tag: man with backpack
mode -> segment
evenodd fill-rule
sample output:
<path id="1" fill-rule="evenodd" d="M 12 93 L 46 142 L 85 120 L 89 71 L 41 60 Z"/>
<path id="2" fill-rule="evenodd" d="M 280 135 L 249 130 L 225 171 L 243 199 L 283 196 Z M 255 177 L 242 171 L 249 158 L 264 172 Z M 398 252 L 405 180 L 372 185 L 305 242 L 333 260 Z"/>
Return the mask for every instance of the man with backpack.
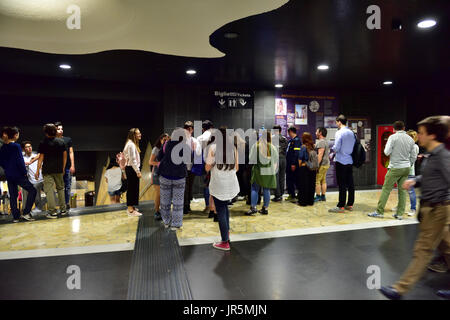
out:
<path id="1" fill-rule="evenodd" d="M 398 202 L 397 211 L 394 215 L 394 218 L 401 220 L 405 211 L 406 195 L 406 191 L 400 187 L 407 179 L 412 165 L 414 165 L 417 155 L 414 141 L 405 131 L 405 124 L 401 121 L 396 121 L 394 124 L 394 133 L 389 137 L 384 150 L 385 156 L 390 156 L 390 160 L 387 172 L 376 211 L 368 214 L 371 217 L 384 218 L 384 208 L 391 192 L 396 183 L 398 186 Z"/>
<path id="2" fill-rule="evenodd" d="M 353 160 L 352 155 L 356 140 L 355 134 L 346 126 L 347 122 L 347 118 L 341 114 L 336 119 L 336 123 L 338 127 L 338 130 L 335 135 L 335 143 L 332 149 L 335 152 L 336 172 L 337 181 L 339 189 L 339 201 L 336 207 L 329 210 L 329 212 L 338 213 L 344 213 L 345 210 L 352 211 L 354 202 L 355 192 L 353 178 Z M 347 189 L 348 191 L 348 201 L 347 198 Z"/>

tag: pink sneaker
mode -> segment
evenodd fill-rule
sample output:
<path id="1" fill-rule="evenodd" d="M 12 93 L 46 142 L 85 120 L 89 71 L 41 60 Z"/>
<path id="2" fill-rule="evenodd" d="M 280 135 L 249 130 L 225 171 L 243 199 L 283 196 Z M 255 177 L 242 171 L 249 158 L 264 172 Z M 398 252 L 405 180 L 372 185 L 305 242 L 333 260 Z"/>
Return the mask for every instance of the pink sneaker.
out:
<path id="1" fill-rule="evenodd" d="M 141 216 L 142 214 L 136 211 L 131 212 L 127 211 L 128 216 L 132 217 Z"/>
<path id="2" fill-rule="evenodd" d="M 225 251 L 229 251 L 230 249 L 230 247 L 229 242 L 216 242 L 218 243 L 214 243 L 213 246 L 214 248 Z"/>

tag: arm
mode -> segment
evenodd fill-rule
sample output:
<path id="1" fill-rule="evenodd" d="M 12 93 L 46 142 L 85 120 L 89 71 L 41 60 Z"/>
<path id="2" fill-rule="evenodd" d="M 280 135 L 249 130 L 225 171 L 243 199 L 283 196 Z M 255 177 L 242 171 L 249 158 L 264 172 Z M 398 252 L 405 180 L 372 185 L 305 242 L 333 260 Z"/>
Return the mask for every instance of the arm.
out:
<path id="1" fill-rule="evenodd" d="M 392 141 L 393 139 L 393 135 L 389 136 L 389 137 L 384 150 L 385 155 L 388 156 L 392 153 L 393 145 Z"/>
<path id="2" fill-rule="evenodd" d="M 323 157 L 325 149 L 326 148 L 322 148 L 318 149 L 318 161 L 319 165 L 321 164 Z"/>
<path id="3" fill-rule="evenodd" d="M 134 143 L 130 143 L 128 149 L 127 148 L 128 153 L 129 165 L 133 168 L 139 178 L 140 175 L 140 170 L 138 166 L 136 156 L 135 156 L 137 152 L 136 145 L 135 147 Z"/>
<path id="4" fill-rule="evenodd" d="M 331 149 L 336 152 L 334 153 L 338 153 L 341 149 L 342 145 L 341 133 L 340 135 L 338 131 L 335 136 L 336 138 L 333 148 Z"/>
<path id="5" fill-rule="evenodd" d="M 43 162 L 44 160 L 44 154 L 40 153 L 42 154 L 39 154 L 38 163 L 36 172 L 35 177 L 37 181 L 39 179 L 39 175 L 41 171 Z"/>
<path id="6" fill-rule="evenodd" d="M 69 151 L 69 155 L 71 162 L 70 173 L 73 175 L 75 172 L 75 165 L 74 154 L 73 147 L 70 147 Z"/>
<path id="7" fill-rule="evenodd" d="M 22 171 L 22 175 L 27 175 L 27 171 L 23 157 L 22 152 L 20 147 L 18 147 L 17 150 L 18 155 L 19 159 L 22 159 L 22 161 L 19 161 L 20 170 Z"/>
<path id="8" fill-rule="evenodd" d="M 412 149 L 410 153 L 410 163 L 411 167 L 414 166 L 416 160 L 418 155 L 419 150 L 417 145 L 415 144 L 413 144 Z"/>
<path id="9" fill-rule="evenodd" d="M 208 154 L 206 161 L 205 168 L 205 169 L 208 173 L 212 168 L 214 165 L 215 159 L 214 155 L 213 148 L 210 148 Z"/>
<path id="10" fill-rule="evenodd" d="M 235 167 L 237 173 L 239 171 L 239 167 L 238 152 L 236 148 L 235 153 Z"/>
<path id="11" fill-rule="evenodd" d="M 67 161 L 67 151 L 64 151 L 63 154 L 63 174 L 65 173 L 65 169 Z"/>
<path id="12" fill-rule="evenodd" d="M 32 164 L 39 159 L 40 154 L 39 153 L 27 163 L 25 164 L 28 166 Z"/>
<path id="13" fill-rule="evenodd" d="M 155 161 L 157 156 L 154 154 L 152 154 L 150 159 L 149 161 L 149 165 L 154 166 L 156 166 L 160 163 L 156 161 Z"/>

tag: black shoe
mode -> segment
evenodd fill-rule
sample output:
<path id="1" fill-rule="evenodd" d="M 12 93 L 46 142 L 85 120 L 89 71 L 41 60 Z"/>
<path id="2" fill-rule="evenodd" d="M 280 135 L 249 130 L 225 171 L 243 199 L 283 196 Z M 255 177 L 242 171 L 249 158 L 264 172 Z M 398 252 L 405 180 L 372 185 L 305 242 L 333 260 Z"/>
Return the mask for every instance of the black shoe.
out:
<path id="1" fill-rule="evenodd" d="M 156 213 L 155 211 L 154 218 L 154 219 L 158 221 L 161 220 L 162 220 L 162 219 L 161 215 L 159 211 L 157 211 Z"/>
<path id="2" fill-rule="evenodd" d="M 214 218 L 216 216 L 213 211 L 210 211 L 208 218 Z"/>
<path id="3" fill-rule="evenodd" d="M 249 211 L 245 213 L 245 215 L 252 216 L 258 212 L 256 209 L 257 208 L 250 208 L 250 209 Z"/>
<path id="4" fill-rule="evenodd" d="M 214 217 L 213 221 L 215 222 L 219 222 L 219 220 L 217 214 L 215 214 Z"/>
<path id="5" fill-rule="evenodd" d="M 437 295 L 441 297 L 446 299 L 450 299 L 450 290 L 440 290 L 436 292 Z"/>
<path id="6" fill-rule="evenodd" d="M 190 206 L 186 206 L 188 207 L 184 207 L 183 214 L 187 214 L 191 212 Z"/>
<path id="7" fill-rule="evenodd" d="M 268 210 L 264 207 L 262 207 L 262 209 L 258 211 L 259 213 L 263 215 L 267 215 L 268 214 Z"/>
<path id="8" fill-rule="evenodd" d="M 281 202 L 282 201 L 282 197 L 276 197 L 271 201 L 276 202 Z"/>
<path id="9" fill-rule="evenodd" d="M 398 291 L 393 288 L 389 286 L 390 287 L 381 287 L 381 289 L 379 289 L 380 292 L 389 299 L 394 300 L 399 300 L 403 297 L 398 293 Z"/>

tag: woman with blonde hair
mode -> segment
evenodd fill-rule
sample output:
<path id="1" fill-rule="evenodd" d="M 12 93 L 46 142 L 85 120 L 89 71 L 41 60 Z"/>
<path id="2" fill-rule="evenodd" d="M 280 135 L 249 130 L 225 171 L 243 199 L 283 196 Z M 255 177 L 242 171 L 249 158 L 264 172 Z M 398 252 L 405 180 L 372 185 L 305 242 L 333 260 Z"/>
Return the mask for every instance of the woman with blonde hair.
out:
<path id="1" fill-rule="evenodd" d="M 133 128 L 129 130 L 125 146 L 123 150 L 126 161 L 125 173 L 127 178 L 128 187 L 127 192 L 127 212 L 129 216 L 141 216 L 136 207 L 139 203 L 139 179 L 141 178 L 140 163 L 140 153 L 139 142 L 142 137 L 140 130 L 137 128 Z"/>

